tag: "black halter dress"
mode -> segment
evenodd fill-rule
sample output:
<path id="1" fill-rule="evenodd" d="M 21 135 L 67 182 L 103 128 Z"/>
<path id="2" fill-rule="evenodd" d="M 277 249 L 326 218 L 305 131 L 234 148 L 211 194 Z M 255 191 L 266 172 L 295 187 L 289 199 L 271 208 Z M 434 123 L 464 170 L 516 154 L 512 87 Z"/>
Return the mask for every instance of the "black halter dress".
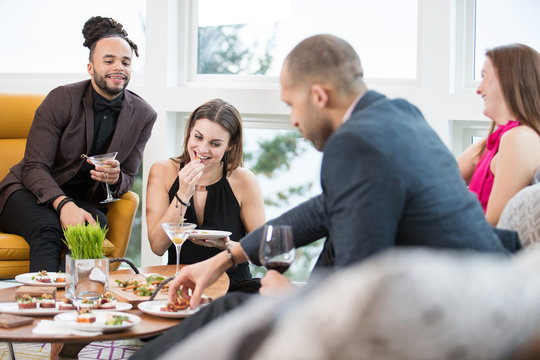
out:
<path id="1" fill-rule="evenodd" d="M 204 213 L 204 219 L 203 224 L 199 226 L 196 211 L 194 206 L 188 207 L 184 217 L 187 222 L 198 224 L 196 230 L 222 230 L 231 232 L 230 239 L 236 242 L 246 234 L 246 231 L 240 217 L 240 207 L 227 179 L 226 178 L 226 171 L 224 168 L 224 175 L 215 183 L 206 187 L 207 196 Z M 181 248 L 180 257 L 180 264 L 191 264 L 205 260 L 213 256 L 222 251 L 216 248 L 200 246 L 190 241 L 185 241 Z M 237 283 L 243 281 L 251 279 L 248 263 L 244 263 L 227 271 L 230 281 L 230 288 L 234 288 Z M 178 176 L 169 190 L 169 201 L 174 202 L 174 194 L 179 190 L 179 180 Z M 174 245 L 171 244 L 168 250 L 168 264 L 176 264 L 176 254 Z"/>

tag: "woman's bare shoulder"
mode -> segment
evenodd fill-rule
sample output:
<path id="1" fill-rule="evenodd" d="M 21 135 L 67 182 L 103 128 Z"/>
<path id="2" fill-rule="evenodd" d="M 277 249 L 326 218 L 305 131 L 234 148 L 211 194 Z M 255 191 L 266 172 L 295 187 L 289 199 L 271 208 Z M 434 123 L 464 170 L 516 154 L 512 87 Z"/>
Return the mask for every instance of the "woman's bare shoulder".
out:
<path id="1" fill-rule="evenodd" d="M 258 186 L 258 182 L 256 177 L 253 172 L 248 169 L 242 167 L 238 167 L 229 174 L 227 178 L 231 187 L 235 193 L 241 194 L 248 193 L 252 193 Z"/>
<path id="2" fill-rule="evenodd" d="M 507 145 L 530 146 L 535 148 L 540 146 L 540 136 L 534 129 L 530 127 L 525 125 L 521 125 L 513 128 L 507 131 L 501 138 L 501 147 Z"/>
<path id="3" fill-rule="evenodd" d="M 160 176 L 169 177 L 172 175 L 177 175 L 179 169 L 176 163 L 169 159 L 164 159 L 166 160 L 161 160 L 156 162 L 151 166 L 149 176 Z"/>

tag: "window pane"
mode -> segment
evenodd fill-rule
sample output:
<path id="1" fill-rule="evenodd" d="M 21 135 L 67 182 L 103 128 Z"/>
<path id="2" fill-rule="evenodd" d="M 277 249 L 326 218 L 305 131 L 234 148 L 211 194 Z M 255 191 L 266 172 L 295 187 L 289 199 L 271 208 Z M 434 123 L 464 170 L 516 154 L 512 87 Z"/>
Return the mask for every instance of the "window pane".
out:
<path id="1" fill-rule="evenodd" d="M 540 24 L 537 17 L 540 13 L 540 1 L 536 0 L 476 0 L 475 43 L 475 72 L 474 79 L 477 80 L 481 79 L 481 71 L 485 58 L 485 51 L 490 48 L 501 45 L 512 43 L 524 43 L 540 52 Z"/>
<path id="2" fill-rule="evenodd" d="M 320 33 L 329 33 L 342 37 L 351 43 L 360 55 L 367 78 L 412 79 L 416 77 L 417 51 L 417 19 L 418 7 L 417 0 L 357 0 L 353 1 L 345 0 L 273 0 L 263 1 L 241 0 L 199 0 L 198 23 L 199 49 L 197 67 L 199 74 L 223 74 L 264 75 L 278 76 L 282 62 L 287 53 L 300 41 L 309 36 Z"/>
<path id="3" fill-rule="evenodd" d="M 140 57 L 135 59 L 133 63 L 133 71 L 142 71 L 144 64 L 145 42 L 145 26 L 146 4 L 145 0 L 94 0 L 90 3 L 68 0 L 1 0 L 0 5 L 0 31 L 3 35 L 0 39 L 0 47 L 4 55 L 0 57 L 0 72 L 7 73 L 85 73 L 88 60 L 88 49 L 81 45 L 84 41 L 82 30 L 84 23 L 92 16 L 112 17 L 123 25 L 130 39 L 138 45 Z"/>
<path id="4" fill-rule="evenodd" d="M 267 129 L 244 129 L 244 166 L 253 171 L 256 175 L 263 194 L 267 219 L 275 218 L 291 208 L 312 197 L 321 193 L 320 180 L 320 169 L 322 154 L 314 149 L 312 145 L 302 138 L 298 131 Z M 292 280 L 305 281 L 317 258 L 323 243 L 320 241 L 297 250 L 297 258 L 286 273 Z M 253 276 L 259 277 L 264 275 L 264 268 L 252 267 Z"/>

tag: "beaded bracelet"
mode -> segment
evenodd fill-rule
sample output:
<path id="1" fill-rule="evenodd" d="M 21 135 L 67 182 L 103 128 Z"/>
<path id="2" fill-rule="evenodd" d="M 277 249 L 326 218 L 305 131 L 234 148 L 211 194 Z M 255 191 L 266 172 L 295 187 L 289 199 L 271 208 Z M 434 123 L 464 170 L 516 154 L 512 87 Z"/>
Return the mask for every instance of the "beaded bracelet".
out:
<path id="1" fill-rule="evenodd" d="M 176 200 L 186 207 L 186 208 L 190 206 L 190 202 L 189 201 L 186 203 L 181 200 L 177 194 L 173 195 L 175 196 Z M 177 205 L 176 207 L 178 207 Z"/>
<path id="2" fill-rule="evenodd" d="M 56 209 L 56 210 L 59 216 L 61 214 L 61 210 L 65 204 L 67 204 L 69 202 L 74 202 L 74 200 L 73 199 L 69 197 L 65 197 L 65 198 L 61 200 Z"/>
<path id="3" fill-rule="evenodd" d="M 229 246 L 227 246 L 226 250 L 230 260 L 231 260 L 232 263 L 234 268 L 238 267 L 237 266 L 237 265 L 234 260 L 231 250 L 230 251 L 231 247 Z"/>

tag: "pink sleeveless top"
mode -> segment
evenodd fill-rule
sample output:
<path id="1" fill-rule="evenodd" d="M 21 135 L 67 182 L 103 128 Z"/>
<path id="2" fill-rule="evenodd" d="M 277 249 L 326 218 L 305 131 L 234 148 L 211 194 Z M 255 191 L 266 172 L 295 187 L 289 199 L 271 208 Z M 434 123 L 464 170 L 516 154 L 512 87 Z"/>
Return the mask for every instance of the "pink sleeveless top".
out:
<path id="1" fill-rule="evenodd" d="M 500 140 L 503 134 L 509 130 L 521 124 L 513 120 L 504 125 L 499 125 L 496 130 L 488 137 L 485 150 L 477 164 L 469 185 L 469 190 L 477 194 L 477 196 L 480 201 L 485 212 L 494 181 L 494 176 L 490 169 L 490 164 L 493 158 L 498 151 Z"/>

